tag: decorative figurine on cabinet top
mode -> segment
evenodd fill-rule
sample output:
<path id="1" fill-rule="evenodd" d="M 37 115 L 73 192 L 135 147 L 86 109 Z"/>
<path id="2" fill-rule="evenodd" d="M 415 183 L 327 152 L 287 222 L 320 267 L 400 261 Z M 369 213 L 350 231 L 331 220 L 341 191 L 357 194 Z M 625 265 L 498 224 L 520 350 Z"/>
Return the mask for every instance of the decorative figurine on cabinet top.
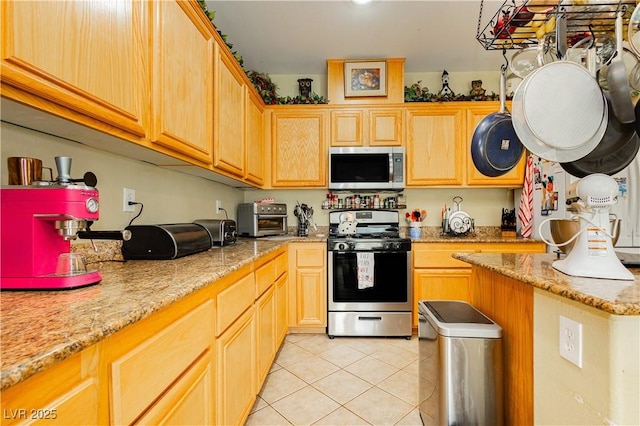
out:
<path id="1" fill-rule="evenodd" d="M 482 80 L 475 80 L 471 81 L 472 89 L 470 92 L 470 96 L 472 100 L 481 100 L 485 97 L 486 90 L 482 88 Z"/>
<path id="2" fill-rule="evenodd" d="M 448 72 L 444 69 L 442 76 L 442 88 L 439 94 L 442 97 L 454 97 L 455 95 L 451 88 L 449 86 L 449 76 Z"/>
<path id="3" fill-rule="evenodd" d="M 300 97 L 307 98 L 310 96 L 311 92 L 311 82 L 314 80 L 309 78 L 304 78 L 302 79 L 298 79 Z"/>

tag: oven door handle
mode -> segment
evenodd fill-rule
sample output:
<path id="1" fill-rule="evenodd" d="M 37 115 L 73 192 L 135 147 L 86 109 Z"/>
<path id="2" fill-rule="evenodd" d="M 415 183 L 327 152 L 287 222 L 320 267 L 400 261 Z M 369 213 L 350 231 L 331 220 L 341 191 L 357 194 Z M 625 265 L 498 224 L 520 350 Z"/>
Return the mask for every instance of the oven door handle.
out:
<path id="1" fill-rule="evenodd" d="M 383 317 L 379 316 L 358 316 L 358 320 L 377 321 L 381 321 Z"/>

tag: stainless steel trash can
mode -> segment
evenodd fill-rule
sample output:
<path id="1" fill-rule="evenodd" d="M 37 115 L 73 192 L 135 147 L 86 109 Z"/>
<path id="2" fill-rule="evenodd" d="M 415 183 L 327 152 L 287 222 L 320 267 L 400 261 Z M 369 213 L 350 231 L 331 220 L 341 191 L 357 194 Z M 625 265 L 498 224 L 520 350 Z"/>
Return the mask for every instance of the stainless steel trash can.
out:
<path id="1" fill-rule="evenodd" d="M 418 303 L 419 317 L 419 388 L 420 414 L 424 425 L 504 425 L 502 353 L 502 328 L 467 303 L 459 301 L 423 300 Z"/>

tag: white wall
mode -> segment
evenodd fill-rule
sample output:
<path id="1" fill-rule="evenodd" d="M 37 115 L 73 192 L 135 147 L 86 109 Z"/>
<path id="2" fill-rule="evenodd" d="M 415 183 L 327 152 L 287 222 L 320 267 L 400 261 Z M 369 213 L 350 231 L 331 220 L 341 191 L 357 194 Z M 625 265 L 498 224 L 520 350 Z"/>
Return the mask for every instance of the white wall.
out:
<path id="1" fill-rule="evenodd" d="M 315 221 L 322 226 L 328 226 L 328 211 L 320 209 L 328 191 L 324 189 L 276 190 L 239 190 L 225 185 L 99 150 L 82 144 L 2 122 L 0 126 L 1 144 L 1 183 L 5 186 L 8 182 L 6 166 L 8 157 L 15 156 L 35 157 L 43 160 L 44 167 L 52 167 L 56 178 L 54 156 L 72 156 L 72 177 L 80 178 L 88 170 L 96 174 L 100 193 L 100 219 L 91 228 L 96 230 L 123 229 L 135 214 L 122 212 L 122 191 L 124 187 L 136 189 L 136 200 L 145 204 L 143 214 L 133 223 L 142 224 L 189 222 L 199 218 L 224 218 L 224 214 L 215 215 L 215 199 L 221 200 L 230 217 L 236 220 L 236 206 L 240 203 L 270 197 L 289 205 L 289 224 L 294 227 L 297 223 L 292 209 L 299 202 L 314 207 Z M 462 209 L 475 219 L 476 226 L 500 226 L 501 208 L 513 208 L 513 190 L 508 189 L 458 188 L 437 188 L 433 189 L 409 189 L 404 192 L 407 198 L 407 207 L 427 210 L 428 216 L 425 226 L 439 226 L 441 209 L 444 204 L 453 205 L 451 199 L 455 196 L 463 196 Z"/>
<path id="2" fill-rule="evenodd" d="M 96 149 L 71 141 L 2 122 L 0 126 L 1 146 L 1 183 L 7 186 L 8 180 L 6 166 L 8 157 L 34 157 L 42 160 L 44 166 L 53 168 L 53 178 L 57 177 L 54 156 L 68 156 L 72 158 L 71 176 L 80 179 L 87 170 L 96 174 L 98 181 L 97 187 L 100 193 L 100 219 L 91 228 L 95 230 L 123 229 L 136 214 L 122 212 L 123 187 L 136 189 L 136 200 L 144 204 L 144 212 L 133 224 L 149 224 L 190 222 L 200 218 L 224 218 L 223 214 L 215 215 L 215 200 L 219 198 L 231 217 L 236 218 L 236 205 L 244 200 L 242 191 L 228 186 L 172 170 L 168 170 L 146 163 Z M 46 170 L 44 176 L 48 177 Z"/>
<path id="3" fill-rule="evenodd" d="M 461 196 L 464 200 L 461 204 L 462 210 L 467 212 L 474 220 L 476 226 L 500 226 L 502 208 L 514 208 L 513 190 L 500 188 L 435 188 L 433 189 L 410 189 L 403 191 L 407 199 L 408 210 L 419 209 L 426 209 L 428 216 L 424 226 L 441 226 L 441 210 L 444 204 L 453 207 L 452 197 Z M 323 189 L 302 189 L 298 190 L 247 190 L 244 194 L 245 203 L 268 197 L 274 197 L 277 202 L 283 202 L 288 205 L 289 215 L 289 226 L 297 225 L 297 220 L 293 214 L 293 209 L 298 202 L 306 204 L 314 208 L 314 218 L 318 225 L 328 226 L 328 210 L 321 210 L 321 204 L 329 190 Z M 400 210 L 401 216 L 403 218 L 406 210 Z M 340 198 L 350 194 L 339 194 Z M 391 194 L 381 194 L 386 197 Z"/>

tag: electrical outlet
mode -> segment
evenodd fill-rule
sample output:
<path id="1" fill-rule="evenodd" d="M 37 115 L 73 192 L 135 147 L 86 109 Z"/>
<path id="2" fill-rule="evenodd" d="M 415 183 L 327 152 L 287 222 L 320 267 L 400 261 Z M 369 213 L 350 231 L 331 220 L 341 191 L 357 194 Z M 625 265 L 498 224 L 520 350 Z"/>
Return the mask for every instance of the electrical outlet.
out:
<path id="1" fill-rule="evenodd" d="M 126 212 L 135 212 L 135 205 L 130 205 L 127 203 L 131 202 L 135 202 L 135 189 L 127 188 L 125 187 L 123 190 L 123 211 Z"/>
<path id="2" fill-rule="evenodd" d="M 216 214 L 218 214 L 222 212 L 222 207 L 221 200 L 216 200 Z"/>
<path id="3" fill-rule="evenodd" d="M 559 347 L 560 355 L 582 369 L 582 324 L 572 320 L 563 316 L 559 316 Z"/>

